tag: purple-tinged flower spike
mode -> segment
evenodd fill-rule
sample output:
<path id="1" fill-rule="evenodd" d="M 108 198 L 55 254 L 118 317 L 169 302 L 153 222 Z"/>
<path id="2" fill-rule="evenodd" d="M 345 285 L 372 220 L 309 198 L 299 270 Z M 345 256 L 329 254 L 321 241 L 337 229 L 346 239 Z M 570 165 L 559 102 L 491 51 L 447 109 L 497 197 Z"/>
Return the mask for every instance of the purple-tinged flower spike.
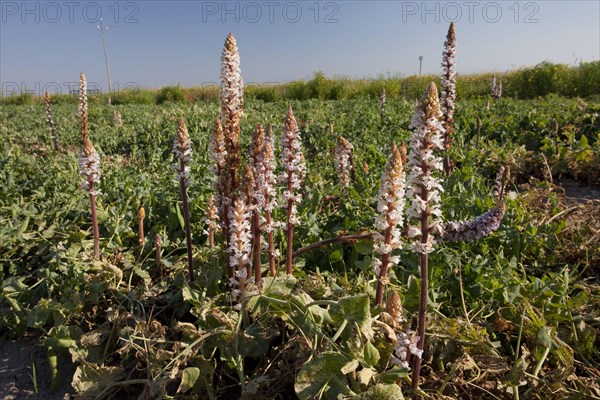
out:
<path id="1" fill-rule="evenodd" d="M 412 199 L 412 205 L 408 211 L 408 215 L 411 225 L 408 231 L 409 237 L 414 238 L 413 249 L 420 257 L 420 299 L 418 325 L 418 349 L 422 350 L 424 346 L 426 317 L 428 294 L 428 254 L 434 250 L 435 239 L 434 234 L 439 233 L 441 229 L 439 222 L 441 215 L 440 205 L 442 188 L 440 180 L 438 176 L 442 168 L 442 160 L 433 152 L 443 149 L 442 136 L 444 130 L 441 120 L 442 114 L 440 110 L 438 94 L 435 84 L 431 82 L 421 100 L 416 103 L 414 115 L 410 126 L 413 130 L 413 135 L 410 140 L 410 148 L 408 158 L 408 164 L 410 171 L 407 187 L 407 197 Z M 421 361 L 420 357 L 415 357 L 412 381 L 412 390 L 418 389 Z"/>
<path id="2" fill-rule="evenodd" d="M 498 229 L 504 216 L 506 208 L 503 201 L 504 193 L 505 181 L 509 175 L 508 168 L 501 167 L 497 175 L 495 185 L 494 194 L 497 199 L 498 205 L 494 208 L 479 216 L 472 220 L 459 222 L 455 221 L 448 222 L 444 225 L 441 238 L 446 241 L 470 241 L 479 239 L 487 236 Z"/>
<path id="3" fill-rule="evenodd" d="M 94 257 L 99 258 L 99 233 L 96 209 L 96 197 L 101 195 L 101 191 L 96 188 L 100 181 L 100 158 L 88 136 L 83 137 L 83 146 L 79 154 L 79 173 L 83 176 L 82 189 L 88 192 L 90 197 L 92 223 L 94 238 Z"/>
<path id="4" fill-rule="evenodd" d="M 269 259 L 269 269 L 271 276 L 276 276 L 275 258 L 279 256 L 279 251 L 275 249 L 274 242 L 274 231 L 275 225 L 272 219 L 272 212 L 277 206 L 277 195 L 276 188 L 277 178 L 275 173 L 276 167 L 276 161 L 274 151 L 274 138 L 272 125 L 269 124 L 266 132 L 263 150 L 264 182 L 265 220 L 261 230 L 267 234 L 267 248 Z"/>
<path id="5" fill-rule="evenodd" d="M 229 255 L 229 267 L 233 272 L 233 277 L 231 277 L 229 285 L 232 289 L 232 296 L 234 300 L 243 295 L 247 283 L 253 281 L 248 272 L 248 267 L 250 264 L 250 259 L 252 248 L 252 238 L 250 222 L 250 214 L 246 206 L 246 200 L 237 196 L 229 210 L 229 216 L 230 224 L 229 228 L 230 236 L 228 251 Z"/>
<path id="6" fill-rule="evenodd" d="M 380 114 L 381 124 L 383 125 L 385 121 L 385 116 L 386 98 L 386 94 L 385 87 L 382 87 L 382 90 L 380 94 L 379 100 L 380 110 Z"/>
<path id="7" fill-rule="evenodd" d="M 499 228 L 502 219 L 505 213 L 505 206 L 503 202 L 501 204 L 478 217 L 472 220 L 464 222 L 458 222 L 452 221 L 445 224 L 442 239 L 448 241 L 470 241 L 479 239 L 488 235 Z"/>
<path id="8" fill-rule="evenodd" d="M 174 141 L 173 150 L 176 161 L 174 168 L 176 172 L 176 180 L 179 184 L 182 198 L 182 204 L 185 227 L 187 249 L 189 278 L 192 283 L 194 280 L 193 255 L 192 250 L 191 226 L 187 190 L 191 183 L 190 170 L 189 164 L 192 156 L 191 142 L 185 122 L 183 118 L 180 118 L 177 133 Z"/>
<path id="9" fill-rule="evenodd" d="M 502 96 L 502 83 L 501 81 L 497 81 L 496 76 L 494 76 L 491 83 L 491 94 L 492 98 L 496 101 L 499 100 Z"/>
<path id="10" fill-rule="evenodd" d="M 282 152 L 281 155 L 281 164 L 283 169 L 282 176 L 282 180 L 286 186 L 283 196 L 287 210 L 287 223 L 285 228 L 287 236 L 286 273 L 292 275 L 292 248 L 293 232 L 294 226 L 300 224 L 297 214 L 297 206 L 300 202 L 303 196 L 299 193 L 306 173 L 306 167 L 301 145 L 300 134 L 293 112 L 291 105 L 289 106 L 281 141 Z"/>
<path id="11" fill-rule="evenodd" d="M 390 157 L 381 178 L 381 183 L 378 196 L 378 204 L 377 208 L 379 213 L 376 220 L 377 231 L 374 235 L 374 250 L 381 258 L 373 257 L 372 265 L 378 280 L 376 292 L 376 304 L 381 305 L 383 301 L 383 291 L 388 282 L 387 276 L 389 267 L 398 264 L 400 256 L 392 256 L 391 253 L 402 246 L 401 233 L 405 203 L 405 181 L 404 166 L 406 159 L 406 149 L 402 146 L 399 150 L 393 143 Z"/>
<path id="12" fill-rule="evenodd" d="M 219 219 L 218 212 L 217 208 L 215 204 L 214 195 L 209 197 L 206 208 L 206 217 L 205 222 L 208 228 L 207 232 L 208 236 L 209 246 L 212 250 L 214 247 L 214 237 L 215 233 L 219 228 Z"/>
<path id="13" fill-rule="evenodd" d="M 345 190 L 350 186 L 350 182 L 355 180 L 355 169 L 353 155 L 352 153 L 354 148 L 352 144 L 342 136 L 340 135 L 337 140 L 337 144 L 335 150 L 335 165 L 338 173 L 340 184 L 343 190 Z"/>
<path id="14" fill-rule="evenodd" d="M 55 152 L 59 150 L 59 142 L 53 117 L 51 106 L 51 100 L 49 92 L 46 90 L 44 98 L 45 103 L 46 119 L 46 123 L 50 132 L 50 137 L 53 143 L 54 148 Z"/>
<path id="15" fill-rule="evenodd" d="M 224 132 L 226 156 L 226 165 L 229 170 L 231 191 L 227 193 L 230 200 L 238 187 L 239 183 L 238 171 L 241 164 L 240 139 L 240 124 L 243 111 L 244 93 L 243 86 L 243 82 L 240 69 L 240 59 L 236 42 L 234 37 L 231 33 L 227 36 L 221 56 L 221 89 L 220 93 L 221 99 L 221 120 Z"/>
<path id="16" fill-rule="evenodd" d="M 451 173 L 452 165 L 449 154 L 453 139 L 453 130 L 454 114 L 456 95 L 456 71 L 455 67 L 456 47 L 455 24 L 451 22 L 444 45 L 445 49 L 443 53 L 441 87 L 441 97 L 440 99 L 444 131 L 444 142 L 445 156 L 444 169 L 447 176 Z"/>
<path id="17" fill-rule="evenodd" d="M 88 108 L 87 93 L 87 81 L 85 76 L 83 72 L 80 75 L 80 79 L 79 98 L 77 114 L 80 124 L 80 132 L 83 139 L 89 136 Z"/>

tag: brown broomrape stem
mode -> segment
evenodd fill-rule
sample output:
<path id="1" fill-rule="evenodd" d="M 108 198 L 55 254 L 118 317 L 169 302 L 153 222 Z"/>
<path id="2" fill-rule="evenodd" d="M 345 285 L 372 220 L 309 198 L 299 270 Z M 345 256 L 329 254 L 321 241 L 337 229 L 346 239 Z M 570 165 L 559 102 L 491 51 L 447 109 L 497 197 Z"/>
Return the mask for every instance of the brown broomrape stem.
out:
<path id="1" fill-rule="evenodd" d="M 286 274 L 292 274 L 292 262 L 293 240 L 293 234 L 294 226 L 291 220 L 293 214 L 293 210 L 294 202 L 290 197 L 287 204 L 287 224 L 286 237 L 287 241 L 286 258 Z M 290 193 L 292 193 L 292 172 L 288 170 L 288 181 L 287 188 Z"/>
<path id="2" fill-rule="evenodd" d="M 90 191 L 89 195 L 91 206 L 91 215 L 93 228 L 94 242 L 94 258 L 99 259 L 99 231 L 97 218 L 96 205 L 96 200 L 94 192 L 94 182 L 90 181 L 89 185 Z"/>
<path id="3" fill-rule="evenodd" d="M 185 178 L 181 177 L 180 180 L 180 187 L 182 199 L 183 214 L 184 218 L 186 239 L 187 250 L 188 264 L 188 270 L 190 279 L 190 283 L 195 281 L 193 263 L 192 243 L 191 232 L 190 217 L 187 190 L 185 183 Z M 182 170 L 185 166 L 183 160 L 180 163 Z"/>
<path id="4" fill-rule="evenodd" d="M 144 231 L 144 225 L 145 211 L 143 207 L 140 207 L 138 214 L 139 238 L 139 245 L 143 245 L 145 240 Z"/>
<path id="5" fill-rule="evenodd" d="M 161 236 L 157 233 L 154 240 L 154 245 L 156 253 L 156 261 L 159 279 L 162 279 L 162 263 L 161 250 L 163 243 Z"/>

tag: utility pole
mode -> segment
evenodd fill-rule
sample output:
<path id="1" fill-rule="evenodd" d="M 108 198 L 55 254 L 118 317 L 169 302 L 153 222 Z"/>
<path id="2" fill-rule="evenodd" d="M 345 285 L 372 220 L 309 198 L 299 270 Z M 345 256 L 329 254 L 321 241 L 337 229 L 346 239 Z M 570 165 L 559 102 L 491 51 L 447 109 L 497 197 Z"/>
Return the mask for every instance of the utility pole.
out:
<path id="1" fill-rule="evenodd" d="M 423 56 L 419 56 L 419 76 L 423 75 L 422 74 L 422 66 Z"/>
<path id="2" fill-rule="evenodd" d="M 101 17 L 100 19 L 100 24 L 97 28 L 100 30 L 102 38 L 104 53 L 105 63 L 107 75 L 108 83 L 108 105 L 111 105 L 111 90 L 112 86 L 109 67 L 108 58 L 107 48 L 106 46 L 104 32 L 109 29 L 103 25 L 103 21 Z"/>

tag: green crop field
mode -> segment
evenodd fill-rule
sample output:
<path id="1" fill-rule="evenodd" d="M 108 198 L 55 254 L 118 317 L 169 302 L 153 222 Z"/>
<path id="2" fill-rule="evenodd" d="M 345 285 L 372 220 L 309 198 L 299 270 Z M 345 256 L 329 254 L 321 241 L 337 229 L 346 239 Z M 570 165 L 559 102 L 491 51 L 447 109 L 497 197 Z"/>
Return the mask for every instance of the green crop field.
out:
<path id="1" fill-rule="evenodd" d="M 406 213 L 397 244 L 389 253 L 378 247 L 392 218 L 380 222 L 391 203 L 382 208 L 380 185 L 394 172 L 400 184 L 414 180 L 415 101 L 427 88 L 428 81 L 420 82 L 418 97 L 388 84 L 384 111 L 378 98 L 381 87 L 330 100 L 324 95 L 293 96 L 281 87 L 268 95 L 248 95 L 241 116 L 238 159 L 220 167 L 215 167 L 213 134 L 220 101 L 163 90 L 160 104 L 123 101 L 107 106 L 105 96 L 89 97 L 85 139 L 94 145 L 82 148 L 82 118 L 74 101 L 50 101 L 54 133 L 48 128 L 43 100 L 21 98 L 20 104 L 4 102 L 0 111 L 0 334 L 5 344 L 30 343 L 37 351 L 24 361 L 31 372 L 24 385 L 34 398 L 61 398 L 67 392 L 84 399 L 130 398 L 243 399 L 399 399 L 409 396 L 417 357 L 421 366 L 417 396 L 429 399 L 599 399 L 600 259 L 600 104 L 597 96 L 577 97 L 577 93 L 508 94 L 494 99 L 485 88 L 461 99 L 461 80 L 458 76 L 450 174 L 439 171 L 439 229 L 429 259 L 424 353 L 403 360 L 398 349 L 402 338 L 414 342 L 420 313 L 423 253 L 416 253 L 410 229 L 410 190 L 406 189 Z M 253 189 L 243 165 L 257 166 L 257 145 L 252 143 L 257 125 L 273 125 L 273 147 L 277 179 L 271 197 L 279 203 L 272 210 L 273 253 L 244 247 L 231 250 L 243 235 L 260 232 L 243 211 L 260 219 L 268 207 L 251 207 Z M 499 227 L 460 241 L 451 240 L 452 221 L 471 221 L 491 210 L 501 210 Z M 223 220 L 210 222 L 210 197 L 225 198 L 223 167 L 236 169 L 238 184 Z M 98 153 L 100 176 L 94 187 L 82 189 L 81 158 Z M 284 180 L 301 169 L 283 169 L 282 156 L 307 164 L 297 188 Z M 386 275 L 373 267 L 383 252 L 395 260 Z M 90 197 L 94 198 L 100 250 L 96 254 Z M 292 237 L 287 219 L 291 202 L 298 211 Z M 352 145 L 340 162 L 340 142 Z M 224 115 L 225 146 L 232 128 Z M 364 82 L 345 82 L 346 88 L 369 86 Z M 178 159 L 188 144 L 192 150 L 185 161 Z M 383 302 L 377 299 L 378 281 L 383 287 Z M 243 269 L 252 263 L 255 279 Z M 289 248 L 293 264 L 285 265 Z M 185 241 L 188 221 L 191 242 Z M 598 94 L 584 84 L 580 89 Z M 497 172 L 506 170 L 498 183 Z M 272 277 L 271 253 L 276 274 Z"/>

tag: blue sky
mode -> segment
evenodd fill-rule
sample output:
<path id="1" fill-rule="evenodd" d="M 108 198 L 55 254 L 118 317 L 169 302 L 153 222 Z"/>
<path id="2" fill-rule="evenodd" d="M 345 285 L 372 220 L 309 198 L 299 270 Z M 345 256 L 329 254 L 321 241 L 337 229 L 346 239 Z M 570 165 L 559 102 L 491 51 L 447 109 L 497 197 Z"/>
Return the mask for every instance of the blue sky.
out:
<path id="1" fill-rule="evenodd" d="M 423 56 L 423 72 L 438 74 L 445 37 L 450 20 L 457 20 L 457 69 L 459 74 L 506 70 L 546 60 L 569 64 L 600 59 L 600 1 L 440 1 L 159 1 L 1 1 L 0 56 L 0 78 L 4 95 L 20 87 L 39 93 L 51 86 L 64 92 L 78 77 L 80 71 L 84 71 L 90 82 L 98 83 L 106 91 L 107 83 L 101 37 L 97 27 L 100 14 L 108 28 L 106 38 L 112 79 L 116 88 L 128 85 L 152 88 L 173 84 L 196 86 L 218 81 L 220 52 L 227 33 L 233 32 L 238 42 L 243 76 L 246 82 L 280 82 L 310 78 L 315 71 L 321 70 L 330 76 L 369 77 L 417 74 L 419 64 L 418 57 Z"/>

